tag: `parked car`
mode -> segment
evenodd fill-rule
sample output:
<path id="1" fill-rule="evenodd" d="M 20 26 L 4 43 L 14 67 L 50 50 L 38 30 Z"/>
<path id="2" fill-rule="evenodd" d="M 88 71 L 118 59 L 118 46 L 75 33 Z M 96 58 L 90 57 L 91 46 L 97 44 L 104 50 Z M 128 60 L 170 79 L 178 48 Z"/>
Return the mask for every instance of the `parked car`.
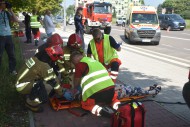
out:
<path id="1" fill-rule="evenodd" d="M 118 18 L 117 17 L 116 23 L 117 27 L 119 25 L 125 26 L 126 22 L 126 18 L 122 17 Z"/>
<path id="2" fill-rule="evenodd" d="M 178 29 L 182 31 L 186 28 L 186 24 L 185 21 L 180 15 L 176 14 L 161 14 L 159 15 L 158 16 L 161 30 L 162 29 L 170 29 L 168 30 Z"/>
<path id="3" fill-rule="evenodd" d="M 58 15 L 55 19 L 56 22 L 59 23 L 63 23 L 64 20 L 63 17 L 59 16 Z"/>
<path id="4" fill-rule="evenodd" d="M 70 25 L 74 25 L 74 18 L 69 18 L 68 23 Z"/>

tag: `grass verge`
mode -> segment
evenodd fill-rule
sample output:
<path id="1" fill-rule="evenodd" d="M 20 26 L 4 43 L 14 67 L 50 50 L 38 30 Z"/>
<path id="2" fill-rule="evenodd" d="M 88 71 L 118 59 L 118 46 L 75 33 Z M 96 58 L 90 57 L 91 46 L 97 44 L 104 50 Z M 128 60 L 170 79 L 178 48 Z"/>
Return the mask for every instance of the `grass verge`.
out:
<path id="1" fill-rule="evenodd" d="M 15 86 L 16 76 L 10 75 L 8 69 L 8 61 L 7 54 L 4 50 L 4 52 L 2 60 L 2 65 L 0 68 L 0 88 L 1 86 L 0 93 L 0 127 L 28 127 L 29 125 L 28 114 L 26 110 L 23 110 L 23 105 L 24 101 L 22 96 L 18 94 L 15 88 Z M 15 49 L 17 64 L 17 69 L 20 67 L 23 62 L 22 54 L 20 44 L 19 38 L 13 38 L 13 40 L 15 44 Z"/>
<path id="2" fill-rule="evenodd" d="M 190 18 L 189 20 L 185 20 L 186 24 L 186 28 L 189 29 L 190 29 Z"/>

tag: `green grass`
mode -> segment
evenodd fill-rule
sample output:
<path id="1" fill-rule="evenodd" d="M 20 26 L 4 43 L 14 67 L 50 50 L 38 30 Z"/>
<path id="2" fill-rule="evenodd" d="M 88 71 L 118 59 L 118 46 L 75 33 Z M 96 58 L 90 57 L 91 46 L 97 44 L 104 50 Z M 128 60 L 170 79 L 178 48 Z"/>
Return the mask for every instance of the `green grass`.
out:
<path id="1" fill-rule="evenodd" d="M 186 28 L 190 29 L 190 19 L 186 20 L 185 19 L 186 24 Z"/>
<path id="2" fill-rule="evenodd" d="M 28 114 L 26 110 L 23 110 L 23 106 L 24 100 L 22 96 L 18 94 L 18 93 L 15 88 L 15 84 L 16 76 L 10 75 L 8 69 L 8 61 L 7 54 L 4 50 L 4 52 L 2 60 L 2 65 L 0 68 L 0 91 L 0 127 L 25 127 L 29 126 Z M 15 44 L 15 49 L 17 64 L 17 69 L 20 67 L 23 62 L 22 55 L 19 38 L 13 38 L 13 40 Z"/>

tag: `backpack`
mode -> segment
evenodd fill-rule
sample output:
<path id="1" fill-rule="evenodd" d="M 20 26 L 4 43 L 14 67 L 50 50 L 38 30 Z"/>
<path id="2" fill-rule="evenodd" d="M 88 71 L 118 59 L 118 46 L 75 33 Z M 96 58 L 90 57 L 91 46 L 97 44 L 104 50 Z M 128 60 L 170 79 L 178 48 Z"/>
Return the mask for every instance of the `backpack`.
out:
<path id="1" fill-rule="evenodd" d="M 144 127 L 145 125 L 145 112 L 144 105 L 139 102 L 138 102 L 134 100 L 127 102 L 123 104 L 120 104 L 120 105 L 116 113 L 115 112 L 111 119 L 111 127 Z"/>

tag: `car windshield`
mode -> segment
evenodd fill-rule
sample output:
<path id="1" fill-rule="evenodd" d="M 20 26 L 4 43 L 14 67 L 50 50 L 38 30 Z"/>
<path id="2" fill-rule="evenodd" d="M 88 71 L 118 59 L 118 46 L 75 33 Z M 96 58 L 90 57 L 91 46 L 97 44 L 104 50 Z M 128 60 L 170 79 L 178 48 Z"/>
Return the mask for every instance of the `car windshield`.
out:
<path id="1" fill-rule="evenodd" d="M 104 13 L 109 14 L 107 13 L 112 13 L 111 10 L 111 6 L 107 5 L 101 6 L 103 5 L 99 6 L 101 5 L 95 5 L 94 8 L 94 13 Z"/>
<path id="2" fill-rule="evenodd" d="M 140 13 L 136 14 L 138 13 L 133 13 L 132 16 L 132 23 L 135 24 L 145 23 L 146 24 L 158 24 L 158 22 L 157 15 L 155 14 L 148 14 Z"/>
<path id="3" fill-rule="evenodd" d="M 181 20 L 183 18 L 179 15 L 169 15 L 170 19 L 175 20 Z"/>

